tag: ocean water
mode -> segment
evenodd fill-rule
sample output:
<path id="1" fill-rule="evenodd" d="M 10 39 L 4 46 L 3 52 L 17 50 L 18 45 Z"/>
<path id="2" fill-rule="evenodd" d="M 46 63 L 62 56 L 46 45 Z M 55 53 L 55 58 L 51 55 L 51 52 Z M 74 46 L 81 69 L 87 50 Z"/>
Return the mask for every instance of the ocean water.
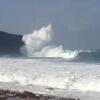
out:
<path id="1" fill-rule="evenodd" d="M 0 83 L 1 83 L 0 87 L 2 88 L 22 90 L 28 89 L 28 91 L 33 91 L 33 92 L 49 94 L 56 95 L 64 96 L 77 97 L 81 98 L 81 100 L 99 100 L 100 94 L 100 63 L 92 63 L 76 62 L 68 61 L 60 59 L 44 59 L 40 58 L 36 59 L 37 58 L 32 59 L 14 58 L 0 58 Z M 48 88 L 54 88 L 54 91 L 53 89 L 49 90 Z M 38 88 L 38 87 L 42 87 L 40 88 Z M 81 96 L 82 94 L 82 98 Z"/>
<path id="2" fill-rule="evenodd" d="M 35 93 L 40 93 L 44 94 L 55 95 L 65 97 L 70 97 L 79 98 L 82 100 L 100 100 L 100 50 L 82 50 L 84 49 L 78 50 L 74 50 L 64 49 L 62 45 L 59 46 L 51 45 L 52 37 L 53 33 L 51 25 L 46 26 L 48 27 L 42 27 L 42 28 L 38 30 L 34 30 L 33 33 L 30 33 L 26 35 L 23 35 L 21 39 L 24 43 L 24 45 L 20 47 L 20 51 L 21 55 L 16 57 L 12 57 L 9 53 L 7 54 L 3 54 L 0 58 L 0 88 L 6 89 L 10 89 L 20 91 L 25 91 L 23 90 L 31 91 Z"/>

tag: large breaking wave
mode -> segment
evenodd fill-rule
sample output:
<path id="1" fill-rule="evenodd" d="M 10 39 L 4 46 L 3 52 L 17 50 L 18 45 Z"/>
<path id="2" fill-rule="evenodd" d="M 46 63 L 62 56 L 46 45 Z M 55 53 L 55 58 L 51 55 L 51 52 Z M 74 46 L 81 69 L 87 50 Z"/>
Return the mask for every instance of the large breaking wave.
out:
<path id="1" fill-rule="evenodd" d="M 24 53 L 28 55 L 26 56 L 33 57 L 59 57 L 69 59 L 76 57 L 78 53 L 77 51 L 65 50 L 64 50 L 62 45 L 59 46 L 51 45 L 52 37 L 53 33 L 51 25 L 50 24 L 46 27 L 43 27 L 39 30 L 32 31 L 34 32 L 27 35 L 24 35 L 23 38 L 23 40 L 25 44 L 24 48 L 21 48 L 25 51 L 27 51 Z"/>
<path id="2" fill-rule="evenodd" d="M 23 35 L 22 41 L 23 40 L 25 44 L 25 45 L 22 49 L 22 53 L 23 51 L 25 56 L 26 55 L 29 57 L 50 57 L 63 58 L 67 60 L 100 60 L 100 50 L 71 50 L 65 49 L 64 50 L 63 45 L 55 46 L 56 45 L 51 45 L 53 32 L 51 24 L 49 24 L 49 25 L 38 30 L 34 30 L 33 32 L 26 35 Z"/>
<path id="3" fill-rule="evenodd" d="M 14 55 L 28 57 L 41 57 L 58 58 L 63 58 L 67 60 L 94 60 L 92 61 L 96 60 L 100 60 L 100 50 L 76 50 L 78 49 L 74 50 L 64 49 L 63 45 L 61 45 L 57 46 L 52 43 L 52 36 L 54 35 L 53 32 L 51 24 L 50 24 L 47 26 L 43 27 L 38 30 L 33 30 L 33 32 L 28 34 L 23 35 L 19 35 L 9 34 L 4 32 L 0 32 L 0 55 L 10 55 L 10 56 Z"/>

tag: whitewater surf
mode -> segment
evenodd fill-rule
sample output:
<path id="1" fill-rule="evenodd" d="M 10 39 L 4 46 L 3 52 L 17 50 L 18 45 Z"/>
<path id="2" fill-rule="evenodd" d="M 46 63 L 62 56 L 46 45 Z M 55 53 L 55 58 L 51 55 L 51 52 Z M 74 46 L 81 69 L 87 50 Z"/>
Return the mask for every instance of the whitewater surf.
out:
<path id="1" fill-rule="evenodd" d="M 66 48 L 65 50 L 62 44 L 57 46 L 51 42 L 54 40 L 52 38 L 54 34 L 53 31 L 51 24 L 47 25 L 49 26 L 45 26 L 37 30 L 33 30 L 33 31 L 34 32 L 23 35 L 19 35 L 11 34 L 6 32 L 2 32 L 1 30 L 0 35 L 0 56 L 6 57 L 5 56 L 15 57 L 19 57 L 32 58 L 37 57 L 46 58 L 44 57 L 51 58 L 62 58 L 66 60 L 70 60 L 85 61 L 91 61 L 95 62 L 94 61 L 98 62 L 100 59 L 100 52 L 99 48 L 98 50 L 91 50 L 77 49 L 73 50 L 69 49 Z"/>
<path id="2" fill-rule="evenodd" d="M 11 34 L 5 33 L 5 37 L 3 33 L 2 35 L 3 37 L 4 38 L 0 37 L 0 41 L 2 41 L 6 44 L 0 48 L 0 51 L 4 52 L 0 56 L 0 88 L 3 89 L 8 89 L 20 91 L 30 91 L 36 93 L 54 95 L 64 97 L 72 97 L 76 98 L 78 97 L 82 100 L 99 100 L 100 96 L 100 50 L 86 50 L 80 49 L 82 50 L 74 49 L 76 50 L 67 49 L 67 47 L 65 50 L 62 44 L 57 46 L 56 45 L 52 43 L 52 35 L 54 35 L 53 30 L 51 24 L 47 25 L 49 26 L 45 26 L 37 30 L 33 30 L 33 31 L 34 32 L 23 35 L 14 35 L 12 36 Z M 18 46 L 15 48 L 16 44 Z M 0 43 L 0 45 L 4 45 L 2 44 Z M 9 52 L 7 51 L 12 50 Z"/>

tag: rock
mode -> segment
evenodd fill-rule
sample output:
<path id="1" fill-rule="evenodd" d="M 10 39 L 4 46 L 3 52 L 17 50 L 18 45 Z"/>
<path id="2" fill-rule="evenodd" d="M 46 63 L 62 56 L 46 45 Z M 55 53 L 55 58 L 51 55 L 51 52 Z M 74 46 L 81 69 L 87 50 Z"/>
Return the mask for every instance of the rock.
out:
<path id="1" fill-rule="evenodd" d="M 6 32 L 0 31 L 0 55 L 3 56 L 1 55 L 6 55 L 17 56 L 21 54 L 20 52 L 20 48 L 24 45 L 24 41 L 23 43 L 22 38 L 23 36 L 22 35 L 18 35 L 12 34 Z"/>
<path id="2" fill-rule="evenodd" d="M 0 100 L 79 100 L 81 99 L 69 98 L 63 98 L 50 95 L 36 94 L 35 94 L 31 92 L 25 91 L 21 93 L 21 92 L 12 91 L 8 90 L 0 90 Z"/>

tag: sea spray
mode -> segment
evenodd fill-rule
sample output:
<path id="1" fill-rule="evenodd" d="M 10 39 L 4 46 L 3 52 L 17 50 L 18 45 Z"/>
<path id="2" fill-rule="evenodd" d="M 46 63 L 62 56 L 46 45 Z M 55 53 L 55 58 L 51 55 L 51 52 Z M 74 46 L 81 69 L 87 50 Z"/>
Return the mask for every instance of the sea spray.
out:
<path id="1" fill-rule="evenodd" d="M 26 35 L 23 35 L 23 39 L 22 40 L 24 41 L 25 45 L 23 49 L 25 50 L 26 49 L 28 57 L 29 56 L 36 56 L 36 53 L 41 51 L 41 50 L 51 39 L 52 30 L 51 25 L 46 26 L 48 27 L 43 27 L 39 30 L 34 30 L 33 33 L 30 33 Z"/>
<path id="2" fill-rule="evenodd" d="M 32 57 L 59 57 L 69 59 L 75 58 L 77 56 L 78 52 L 76 51 L 71 51 L 71 50 L 67 52 L 64 51 L 66 50 L 64 50 L 62 45 L 58 46 L 52 45 L 49 43 L 52 41 L 52 37 L 53 33 L 51 24 L 47 25 L 49 26 L 43 27 L 42 28 L 38 30 L 34 30 L 33 32 L 26 35 L 23 35 L 22 41 L 23 40 L 25 44 L 25 45 L 22 49 L 23 52 L 26 52 L 23 54 L 27 54 L 27 56 Z"/>
<path id="3" fill-rule="evenodd" d="M 2 82 L 3 83 L 6 83 L 6 87 L 8 82 L 9 85 L 11 83 L 16 85 L 17 86 L 23 85 L 24 86 L 39 86 L 55 88 L 70 90 L 78 90 L 82 91 L 87 92 L 87 91 L 100 92 L 100 64 L 95 63 L 91 63 L 73 62 L 68 62 L 64 60 L 65 61 L 60 61 L 56 59 L 56 61 L 54 61 L 51 59 L 46 60 L 46 57 L 45 60 L 41 58 L 39 59 L 31 59 L 7 58 L 0 58 L 0 86 Z M 13 85 L 12 86 L 13 88 Z"/>

